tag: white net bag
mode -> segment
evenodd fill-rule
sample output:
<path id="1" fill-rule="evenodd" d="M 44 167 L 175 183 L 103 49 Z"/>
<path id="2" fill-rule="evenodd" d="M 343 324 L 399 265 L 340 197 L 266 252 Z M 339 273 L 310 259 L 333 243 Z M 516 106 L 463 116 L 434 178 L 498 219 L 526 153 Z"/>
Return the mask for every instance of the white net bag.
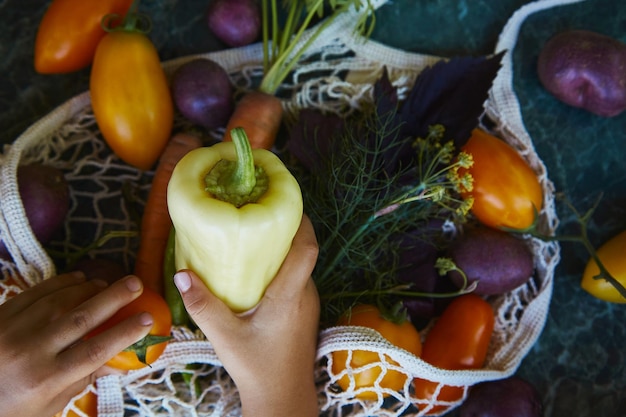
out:
<path id="1" fill-rule="evenodd" d="M 439 369 L 392 345 L 373 330 L 359 327 L 333 327 L 320 332 L 316 374 L 321 416 L 425 416 L 434 404 L 417 403 L 411 392 L 411 380 L 417 377 L 442 384 L 464 387 L 464 396 L 449 404 L 453 408 L 462 402 L 470 386 L 483 381 L 501 379 L 513 374 L 542 331 L 551 299 L 553 273 L 559 258 L 559 245 L 528 237 L 526 241 L 534 253 L 535 277 L 514 291 L 487 299 L 498 315 L 486 362 L 482 369 L 460 371 Z M 0 301 L 55 274 L 55 264 L 36 239 L 28 225 L 17 187 L 16 172 L 19 164 L 38 161 L 62 170 L 71 188 L 71 207 L 63 232 L 64 239 L 50 243 L 55 250 L 70 252 L 87 245 L 107 232 L 138 230 L 127 202 L 128 184 L 132 184 L 136 204 L 145 203 L 153 172 L 134 169 L 114 156 L 101 137 L 91 110 L 89 94 L 85 93 L 70 100 L 32 126 L 11 145 L 6 146 L 1 157 L 0 178 L 0 235 L 13 257 L 13 262 L 0 261 L 4 280 L 0 282 Z M 98 393 L 98 415 L 116 417 L 127 415 L 236 416 L 242 412 L 236 387 L 221 366 L 211 345 L 200 332 L 176 326 L 172 330 L 173 338 L 162 356 L 149 368 L 103 377 L 84 391 Z M 316 108 L 347 115 L 362 108 L 363 103 L 371 101 L 373 84 L 385 67 L 401 98 L 422 69 L 442 59 L 436 56 L 408 53 L 357 37 L 353 30 L 354 15 L 348 14 L 337 19 L 310 47 L 284 90 L 293 93 L 282 101 L 288 117 L 302 108 Z M 494 132 L 516 148 L 537 174 L 543 189 L 544 206 L 540 214 L 540 230 L 549 235 L 557 228 L 552 184 L 523 124 L 519 105 L 512 87 L 512 68 L 511 55 L 521 23 L 530 13 L 569 2 L 552 0 L 532 2 L 514 14 L 501 35 L 496 51 L 507 51 L 486 105 L 486 115 L 495 123 Z M 377 352 L 381 362 L 372 365 L 382 370 L 379 381 L 389 369 L 407 375 L 404 390 L 390 392 L 379 386 L 375 388 L 377 400 L 356 400 L 354 390 L 337 390 L 335 381 L 344 376 L 352 378 L 352 368 L 337 376 L 331 372 L 332 353 L 340 350 L 351 352 L 357 350 Z M 247 90 L 262 73 L 262 48 L 259 44 L 237 49 L 185 57 L 164 63 L 164 68 L 169 75 L 180 65 L 195 58 L 209 58 L 224 66 L 238 89 Z M 91 256 L 115 258 L 127 267 L 133 264 L 138 242 L 137 237 L 127 236 L 113 239 L 92 251 Z M 83 414 L 70 403 L 63 413 Z M 379 0 L 373 3 L 378 7 L 386 2 Z M 221 131 L 215 131 L 215 139 L 221 138 Z M 178 127 L 186 122 L 177 119 Z"/>

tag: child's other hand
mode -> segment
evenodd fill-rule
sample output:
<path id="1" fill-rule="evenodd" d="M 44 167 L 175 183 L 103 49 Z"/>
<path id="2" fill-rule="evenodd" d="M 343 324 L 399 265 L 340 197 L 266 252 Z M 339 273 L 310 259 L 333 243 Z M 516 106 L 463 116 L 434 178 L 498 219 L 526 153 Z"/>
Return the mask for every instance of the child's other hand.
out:
<path id="1" fill-rule="evenodd" d="M 174 277 L 188 312 L 212 344 L 223 365 L 238 387 L 242 402 L 244 416 L 271 417 L 292 416 L 319 416 L 314 376 L 314 370 L 320 308 L 318 294 L 311 275 L 317 259 L 318 247 L 314 231 L 309 219 L 305 216 L 295 237 L 290 251 L 281 268 L 258 305 L 251 311 L 240 315 L 233 313 L 224 303 L 211 293 L 198 276 L 189 271 L 181 271 Z"/>
<path id="2" fill-rule="evenodd" d="M 94 373 L 115 355 L 147 334 L 151 327 L 152 317 L 147 313 L 134 316 L 105 332 L 86 341 L 82 338 L 111 316 L 119 309 L 139 296 L 143 289 L 141 281 L 133 276 L 126 277 L 108 287 L 101 281 L 86 281 L 84 273 L 79 272 L 52 277 L 0 305 L 0 373 L 3 381 L 0 385 L 0 408 L 2 415 L 37 416 L 51 416 L 63 408 L 70 399 L 95 379 Z"/>

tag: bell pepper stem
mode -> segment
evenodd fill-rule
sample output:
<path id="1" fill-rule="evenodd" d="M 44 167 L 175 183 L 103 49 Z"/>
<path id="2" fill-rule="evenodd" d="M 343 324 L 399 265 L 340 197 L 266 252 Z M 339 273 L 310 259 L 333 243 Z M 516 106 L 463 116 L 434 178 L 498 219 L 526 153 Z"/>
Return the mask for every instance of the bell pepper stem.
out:
<path id="1" fill-rule="evenodd" d="M 237 157 L 236 166 L 227 185 L 229 191 L 236 194 L 245 195 L 249 194 L 254 188 L 256 184 L 255 168 L 254 161 L 250 144 L 246 134 L 243 128 L 238 127 L 231 130 L 231 135 Z"/>
<path id="2" fill-rule="evenodd" d="M 221 159 L 209 172 L 205 178 L 206 190 L 216 198 L 230 203 L 237 207 L 250 203 L 254 203 L 264 194 L 268 187 L 269 180 L 262 167 L 255 166 L 253 153 L 247 136 L 243 128 L 235 128 L 230 131 L 236 155 L 236 161 Z"/>

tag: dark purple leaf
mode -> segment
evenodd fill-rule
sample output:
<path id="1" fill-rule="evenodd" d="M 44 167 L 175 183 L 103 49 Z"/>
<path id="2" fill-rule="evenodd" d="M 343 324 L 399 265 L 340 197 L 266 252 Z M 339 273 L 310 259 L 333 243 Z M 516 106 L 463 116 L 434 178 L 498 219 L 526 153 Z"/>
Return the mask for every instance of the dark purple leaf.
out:
<path id="1" fill-rule="evenodd" d="M 440 61 L 420 73 L 416 79 L 415 83 L 403 105 L 401 111 L 402 126 L 406 134 L 413 137 L 424 137 L 428 132 L 429 126 L 440 124 L 446 128 L 446 137 L 454 140 L 457 149 L 463 146 L 470 136 L 473 129 L 477 126 L 494 79 L 500 67 L 503 53 L 490 57 L 458 57 Z"/>
<path id="2" fill-rule="evenodd" d="M 289 139 L 287 143 L 287 147 L 290 153 L 305 167 L 312 172 L 316 172 L 320 167 L 322 163 L 328 156 L 337 137 L 344 128 L 345 120 L 334 114 L 326 114 L 316 109 L 302 109 L 299 114 L 297 122 L 289 129 Z"/>

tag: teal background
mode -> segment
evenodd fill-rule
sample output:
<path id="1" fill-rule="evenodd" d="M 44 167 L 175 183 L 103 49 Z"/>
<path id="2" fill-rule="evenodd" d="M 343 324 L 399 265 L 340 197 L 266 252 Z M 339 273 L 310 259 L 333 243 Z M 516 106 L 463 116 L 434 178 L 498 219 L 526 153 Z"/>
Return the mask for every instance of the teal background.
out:
<path id="1" fill-rule="evenodd" d="M 558 193 L 565 195 L 579 211 L 586 211 L 602 193 L 602 200 L 591 222 L 590 237 L 596 245 L 626 228 L 626 113 L 608 120 L 560 103 L 542 89 L 535 72 L 536 59 L 541 46 L 550 36 L 564 29 L 583 28 L 597 31 L 626 41 L 626 2 L 610 0 L 588 0 L 582 3 L 555 8 L 535 14 L 523 25 L 519 42 L 514 52 L 515 88 L 520 100 L 524 120 Z M 588 257 L 581 245 L 562 244 L 562 260 L 557 269 L 552 303 L 544 332 L 518 370 L 518 374 L 531 382 L 543 396 L 545 416 L 564 417 L 620 417 L 626 414 L 626 306 L 600 302 L 579 289 L 579 280 Z M 411 51 L 445 56 L 487 54 L 494 50 L 499 33 L 513 12 L 529 1 L 513 0 L 394 0 L 378 10 L 378 25 L 372 37 L 391 46 Z M 10 143 L 31 124 L 71 97 L 88 89 L 88 70 L 66 75 L 39 75 L 32 69 L 32 54 L 36 28 L 49 2 L 30 0 L 0 0 L 0 143 Z M 196 53 L 218 50 L 225 47 L 211 35 L 204 21 L 204 13 L 209 0 L 143 0 L 140 9 L 151 16 L 154 26 L 151 36 L 163 60 Z M 559 203 L 557 208 L 561 223 L 559 233 L 576 232 L 576 221 L 565 204 Z"/>

